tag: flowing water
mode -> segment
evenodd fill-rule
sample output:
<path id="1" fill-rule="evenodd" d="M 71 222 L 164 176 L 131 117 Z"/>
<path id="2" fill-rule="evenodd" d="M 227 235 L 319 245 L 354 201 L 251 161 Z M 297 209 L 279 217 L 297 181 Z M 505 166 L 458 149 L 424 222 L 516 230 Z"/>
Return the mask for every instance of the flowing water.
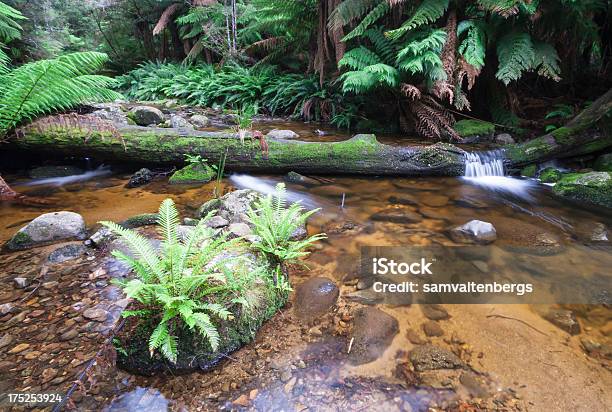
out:
<path id="1" fill-rule="evenodd" d="M 21 341 L 32 342 L 18 362 L 3 352 L 0 357 L 7 381 L 17 385 L 25 377 L 24 388 L 74 390 L 70 405 L 84 409 L 105 407 L 109 410 L 210 410 L 246 407 L 263 410 L 425 410 L 432 405 L 448 406 L 457 395 L 472 397 L 486 385 L 494 396 L 508 396 L 497 403 L 515 411 L 508 402 L 517 402 L 525 410 L 603 410 L 612 403 L 610 371 L 602 367 L 599 360 L 585 356 L 581 338 L 609 341 L 610 310 L 600 305 L 573 306 L 583 326 L 583 335 L 571 337 L 538 315 L 549 306 L 520 304 L 445 305 L 452 318 L 441 321 L 444 336 L 424 337 L 435 344 L 446 345 L 469 362 L 478 377 L 487 380 L 479 386 L 465 378 L 422 374 L 416 387 L 413 373 L 406 368 L 408 351 L 415 347 L 414 332 L 423 337 L 421 328 L 426 319 L 419 307 L 377 300 L 358 281 L 360 249 L 365 246 L 456 247 L 447 230 L 475 219 L 494 224 L 498 238 L 478 264 L 480 278 L 494 271 L 499 278 L 528 279 L 537 283 L 541 302 L 560 297 L 569 300 L 578 295 L 609 304 L 611 251 L 601 232 L 612 226 L 612 215 L 609 210 L 572 206 L 552 196 L 549 188 L 530 180 L 505 177 L 499 153 L 483 153 L 466 157 L 466 176 L 459 178 L 373 178 L 328 176 L 309 186 L 287 184 L 289 200 L 302 202 L 307 208 L 322 208 L 308 223 L 309 233 L 326 232 L 328 237 L 305 261 L 311 270 L 296 268 L 290 275 L 294 286 L 317 275 L 329 278 L 340 287 L 340 298 L 334 312 L 314 323 L 306 323 L 293 312 L 294 301 L 261 329 L 256 340 L 232 355 L 212 373 L 147 378 L 130 375 L 107 365 L 88 363 L 112 336 L 111 329 L 91 329 L 88 322 L 77 337 L 68 330 L 83 319 L 71 314 L 71 308 L 96 302 L 117 315 L 121 294 L 108 283 L 95 255 L 83 257 L 70 267 L 53 267 L 44 274 L 46 285 L 30 295 L 13 290 L 12 277 L 38 270 L 39 255 L 29 252 L 0 257 L 2 284 L 0 303 L 21 302 L 29 311 L 22 327 L 16 329 L 13 313 L 0 318 L 15 338 L 9 348 Z M 18 228 L 42 213 L 66 209 L 82 214 L 90 228 L 101 220 L 122 220 L 137 214 L 155 211 L 162 199 L 172 196 L 185 216 L 195 215 L 198 207 L 212 196 L 215 183 L 190 186 L 169 185 L 164 177 L 138 189 L 125 189 L 128 176 L 104 167 L 78 176 L 45 181 L 30 181 L 15 175 L 5 175 L 17 191 L 45 201 L 32 204 L 0 203 L 0 242 L 6 241 Z M 374 362 L 358 365 L 349 362 L 346 354 L 352 350 L 352 311 L 367 302 L 398 319 L 399 331 L 387 349 Z M 225 193 L 233 188 L 251 188 L 269 195 L 282 177 L 233 174 L 222 182 Z M 56 345 L 37 320 L 46 319 L 54 332 L 62 337 Z M 562 288 L 565 282 L 580 280 L 580 293 Z M 533 247 L 543 241 L 552 253 L 535 253 Z M 402 215 L 418 215 L 418 222 L 384 217 Z M 87 392 L 70 383 L 79 375 L 86 384 Z"/>

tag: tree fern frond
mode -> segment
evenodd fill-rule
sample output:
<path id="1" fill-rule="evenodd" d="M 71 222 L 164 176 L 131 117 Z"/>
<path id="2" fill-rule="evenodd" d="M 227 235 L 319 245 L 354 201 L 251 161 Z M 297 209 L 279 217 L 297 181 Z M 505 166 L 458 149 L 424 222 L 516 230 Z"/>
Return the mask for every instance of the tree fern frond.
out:
<path id="1" fill-rule="evenodd" d="M 389 10 L 389 5 L 385 0 L 372 9 L 361 21 L 352 31 L 341 39 L 345 42 L 356 37 L 363 35 L 366 30 L 379 19 L 385 15 Z"/>
<path id="2" fill-rule="evenodd" d="M 363 46 L 358 47 L 347 51 L 342 58 L 337 65 L 341 68 L 348 67 L 355 70 L 360 70 L 367 66 L 375 64 L 381 63 L 381 59 L 378 55 L 367 48 Z"/>
<path id="3" fill-rule="evenodd" d="M 506 85 L 514 80 L 518 80 L 525 71 L 529 71 L 533 69 L 535 60 L 535 50 L 530 35 L 523 32 L 513 32 L 508 34 L 500 39 L 497 48 L 497 53 L 499 62 L 499 66 L 495 76 Z"/>
<path id="4" fill-rule="evenodd" d="M 555 48 L 550 44 L 542 42 L 535 42 L 534 45 L 535 56 L 534 61 L 534 67 L 537 71 L 539 75 L 543 76 L 558 82 L 561 80 L 560 74 L 561 70 L 559 65 L 560 59 Z"/>
<path id="5" fill-rule="evenodd" d="M 332 31 L 337 30 L 359 19 L 374 7 L 382 2 L 387 0 L 344 0 L 333 10 L 328 19 L 328 28 Z"/>
<path id="6" fill-rule="evenodd" d="M 386 34 L 393 39 L 397 39 L 408 33 L 408 32 L 425 24 L 434 22 L 439 18 L 443 16 L 447 9 L 449 4 L 449 0 L 423 0 L 412 16 L 397 29 L 389 31 Z"/>
<path id="7" fill-rule="evenodd" d="M 399 82 L 399 72 L 394 67 L 381 63 L 371 65 L 364 68 L 363 71 L 367 73 L 372 73 L 376 75 L 379 83 L 385 84 L 390 87 L 394 87 L 398 86 Z"/>
<path id="8" fill-rule="evenodd" d="M 481 24 L 471 20 L 465 20 L 458 23 L 457 34 L 460 38 L 465 32 L 465 37 L 458 48 L 459 52 L 464 57 L 465 61 L 474 67 L 479 70 L 485 65 L 486 41 L 485 32 L 483 29 Z"/>
<path id="9" fill-rule="evenodd" d="M 370 28 L 364 32 L 363 37 L 368 38 L 373 45 L 375 52 L 381 58 L 383 62 L 390 65 L 394 64 L 395 60 L 395 56 L 396 50 L 394 42 L 384 35 L 383 30 L 380 26 L 375 28 Z"/>

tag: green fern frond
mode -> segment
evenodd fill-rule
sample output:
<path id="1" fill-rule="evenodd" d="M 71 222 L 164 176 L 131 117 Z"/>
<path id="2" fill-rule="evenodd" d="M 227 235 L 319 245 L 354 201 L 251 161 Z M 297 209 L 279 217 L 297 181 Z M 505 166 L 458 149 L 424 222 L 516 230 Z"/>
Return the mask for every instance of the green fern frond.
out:
<path id="1" fill-rule="evenodd" d="M 386 34 L 393 39 L 398 39 L 412 30 L 428 23 L 434 22 L 438 19 L 443 16 L 447 9 L 449 4 L 449 0 L 423 0 L 412 16 L 397 29 L 389 31 Z"/>
<path id="2" fill-rule="evenodd" d="M 179 224 L 179 215 L 173 200 L 168 198 L 161 202 L 158 212 L 158 217 L 157 221 L 160 233 L 163 237 L 166 246 L 171 247 L 178 243 L 177 228 Z"/>
<path id="3" fill-rule="evenodd" d="M 210 344 L 213 351 L 217 351 L 219 347 L 220 341 L 220 337 L 218 332 L 216 328 L 212 323 L 209 316 L 205 313 L 201 312 L 198 312 L 193 314 L 196 329 L 207 339 Z"/>
<path id="4" fill-rule="evenodd" d="M 377 82 L 386 85 L 390 87 L 397 87 L 399 84 L 399 78 L 400 80 L 399 72 L 394 67 L 381 63 L 368 66 L 363 69 L 364 72 L 369 73 L 375 74 L 377 77 Z"/>
<path id="5" fill-rule="evenodd" d="M 361 21 L 352 31 L 342 38 L 342 41 L 346 42 L 356 37 L 362 36 L 367 29 L 378 20 L 382 17 L 388 12 L 390 8 L 388 3 L 384 1 L 372 9 Z"/>
<path id="6" fill-rule="evenodd" d="M 175 336 L 167 334 L 159 349 L 163 356 L 171 362 L 176 364 L 178 353 L 178 346 L 177 341 Z"/>
<path id="7" fill-rule="evenodd" d="M 555 48 L 550 44 L 542 42 L 534 42 L 534 49 L 535 53 L 534 66 L 540 76 L 546 77 L 555 81 L 560 81 L 561 79 L 560 74 L 561 70 L 559 65 L 560 59 Z"/>
<path id="8" fill-rule="evenodd" d="M 506 85 L 512 81 L 517 80 L 521 77 L 524 72 L 529 71 L 533 69 L 536 55 L 535 50 L 530 35 L 523 32 L 513 32 L 508 34 L 500 39 L 497 48 L 497 53 L 499 62 L 499 66 L 495 76 Z"/>
<path id="9" fill-rule="evenodd" d="M 164 342 L 169 334 L 168 326 L 164 323 L 159 323 L 154 330 L 151 335 L 149 339 L 149 349 L 152 353 L 154 350 L 159 348 Z"/>
<path id="10" fill-rule="evenodd" d="M 463 56 L 466 62 L 468 63 L 478 70 L 479 70 L 485 65 L 486 41 L 486 35 L 481 23 L 473 20 L 464 20 L 459 23 L 457 29 L 457 34 L 460 38 L 465 32 L 465 37 L 459 46 L 458 50 Z"/>
<path id="11" fill-rule="evenodd" d="M 381 63 L 381 59 L 378 55 L 367 48 L 363 46 L 359 46 L 361 47 L 354 48 L 346 52 L 343 57 L 338 63 L 339 68 L 348 67 L 354 70 L 361 70 L 365 67 L 375 64 Z"/>
<path id="12" fill-rule="evenodd" d="M 364 32 L 363 37 L 369 39 L 372 44 L 373 44 L 376 55 L 381 57 L 382 62 L 390 65 L 394 64 L 396 55 L 396 48 L 394 42 L 384 35 L 383 30 L 380 26 L 375 28 L 370 28 Z"/>
<path id="13" fill-rule="evenodd" d="M 333 31 L 340 29 L 344 26 L 356 21 L 365 15 L 374 7 L 387 0 L 345 0 L 337 6 L 332 12 L 329 17 L 328 24 L 329 29 Z"/>

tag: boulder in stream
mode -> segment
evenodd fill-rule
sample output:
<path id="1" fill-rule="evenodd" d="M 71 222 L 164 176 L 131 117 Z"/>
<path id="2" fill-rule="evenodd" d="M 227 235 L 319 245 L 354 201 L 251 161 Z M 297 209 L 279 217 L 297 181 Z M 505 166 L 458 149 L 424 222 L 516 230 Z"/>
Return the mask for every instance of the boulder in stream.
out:
<path id="1" fill-rule="evenodd" d="M 142 168 L 133 174 L 130 178 L 128 182 L 125 186 L 128 188 L 133 188 L 145 185 L 152 181 L 155 175 L 152 171 L 147 168 Z"/>
<path id="2" fill-rule="evenodd" d="M 291 130 L 278 129 L 274 129 L 270 131 L 265 135 L 269 138 L 284 139 L 294 139 L 299 137 L 299 134 Z"/>
<path id="3" fill-rule="evenodd" d="M 206 116 L 198 114 L 197 114 L 190 117 L 190 123 L 196 127 L 201 128 L 206 127 L 210 125 L 210 119 Z"/>
<path id="4" fill-rule="evenodd" d="M 198 163 L 196 164 L 190 164 L 177 171 L 170 177 L 169 182 L 172 184 L 183 184 L 206 183 L 210 181 L 216 177 L 216 172 L 209 166 L 204 163 Z"/>
<path id="5" fill-rule="evenodd" d="M 588 172 L 586 173 L 572 173 L 564 175 L 557 183 L 552 190 L 556 195 L 576 201 L 589 203 L 612 208 L 612 172 Z"/>
<path id="6" fill-rule="evenodd" d="M 450 230 L 450 236 L 452 240 L 458 243 L 465 243 L 488 244 L 494 242 L 497 238 L 496 230 L 491 223 L 478 220 L 471 220 L 465 224 L 454 228 Z"/>
<path id="7" fill-rule="evenodd" d="M 77 239 L 84 240 L 87 236 L 87 232 L 85 222 L 81 215 L 73 212 L 64 211 L 43 214 L 38 217 L 22 228 L 7 242 L 6 247 L 10 250 L 20 250 L 68 239 Z"/>
<path id="8" fill-rule="evenodd" d="M 137 106 L 132 108 L 130 112 L 129 117 L 133 119 L 136 124 L 140 126 L 145 126 L 156 125 L 163 122 L 165 118 L 164 114 L 158 109 L 154 107 L 148 106 Z"/>
<path id="9" fill-rule="evenodd" d="M 295 311 L 300 318 L 308 320 L 314 319 L 328 312 L 331 307 L 335 304 L 339 294 L 339 290 L 335 283 L 329 279 L 324 277 L 314 277 L 300 284 L 296 289 Z"/>
<path id="10" fill-rule="evenodd" d="M 391 343 L 396 334 L 400 331 L 397 319 L 381 310 L 374 307 L 363 307 L 356 310 L 354 316 L 354 322 L 353 345 L 349 357 L 354 364 L 361 364 L 371 362 L 381 356 Z"/>
<path id="11" fill-rule="evenodd" d="M 170 123 L 171 127 L 175 128 L 186 129 L 194 129 L 194 125 L 192 124 L 184 118 L 179 115 L 173 114 L 170 118 Z"/>

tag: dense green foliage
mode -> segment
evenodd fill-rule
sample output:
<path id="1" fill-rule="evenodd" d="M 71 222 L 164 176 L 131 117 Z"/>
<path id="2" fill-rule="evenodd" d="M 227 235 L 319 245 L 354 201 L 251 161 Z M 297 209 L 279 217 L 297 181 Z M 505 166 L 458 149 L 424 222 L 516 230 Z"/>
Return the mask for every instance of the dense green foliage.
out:
<path id="1" fill-rule="evenodd" d="M 77 52 L 63 55 L 56 58 L 27 63 L 15 68 L 10 66 L 10 60 L 3 51 L 0 55 L 0 139 L 6 136 L 8 132 L 24 121 L 30 121 L 38 116 L 54 111 L 70 109 L 84 102 L 116 99 L 121 95 L 110 89 L 116 85 L 114 80 L 108 77 L 93 74 L 102 69 L 108 58 L 105 54 L 94 52 Z M 20 25 L 16 22 L 24 19 L 20 12 L 0 2 L 0 46 L 20 37 Z"/>
<path id="2" fill-rule="evenodd" d="M 240 239 L 228 240 L 227 234 L 215 235 L 214 230 L 205 224 L 215 212 L 209 213 L 186 232 L 179 227 L 179 215 L 172 200 L 167 198 L 160 206 L 157 223 L 162 241 L 160 249 L 156 250 L 152 242 L 141 234 L 112 222 L 101 223 L 122 239 L 131 251 L 130 255 L 118 250 L 112 252 L 115 257 L 125 263 L 135 273 L 135 278 L 120 283 L 127 296 L 137 301 L 141 306 L 136 310 L 124 312 L 124 316 L 137 316 L 156 325 L 149 339 L 149 349 L 151 353 L 158 351 L 169 361 L 176 362 L 178 351 L 177 335 L 185 327 L 199 334 L 209 342 L 212 352 L 219 348 L 220 338 L 218 328 L 220 321 L 248 316 L 258 296 L 253 293 L 256 284 L 263 282 L 279 293 L 286 294 L 291 288 L 283 277 L 279 275 L 281 262 L 294 260 L 306 254 L 303 250 L 324 236 L 316 235 L 304 240 L 290 240 L 291 233 L 316 211 L 304 213 L 299 205 L 285 205 L 284 192 L 279 186 L 276 200 L 272 201 L 271 197 L 258 201 L 256 208 L 249 211 L 249 217 L 255 226 L 254 233 L 262 239 L 252 244 L 262 255 L 271 257 L 272 269 L 265 263 L 256 267 L 243 256 L 246 247 Z"/>

